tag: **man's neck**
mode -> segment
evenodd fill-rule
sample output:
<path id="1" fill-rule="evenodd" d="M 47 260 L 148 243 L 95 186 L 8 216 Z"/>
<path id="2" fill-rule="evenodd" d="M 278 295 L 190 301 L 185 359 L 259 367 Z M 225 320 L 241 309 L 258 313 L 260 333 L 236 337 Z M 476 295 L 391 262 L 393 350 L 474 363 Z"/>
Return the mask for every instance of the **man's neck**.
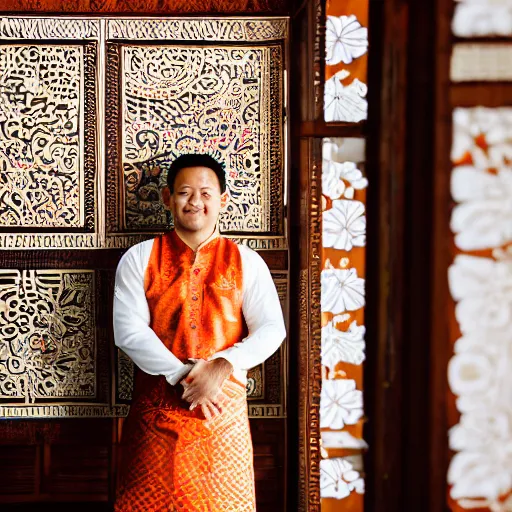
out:
<path id="1" fill-rule="evenodd" d="M 204 231 L 197 232 L 193 232 L 182 230 L 179 226 L 175 226 L 175 231 L 181 240 L 195 252 L 202 245 L 215 237 L 219 233 L 216 226 L 212 232 L 206 232 L 206 235 Z"/>

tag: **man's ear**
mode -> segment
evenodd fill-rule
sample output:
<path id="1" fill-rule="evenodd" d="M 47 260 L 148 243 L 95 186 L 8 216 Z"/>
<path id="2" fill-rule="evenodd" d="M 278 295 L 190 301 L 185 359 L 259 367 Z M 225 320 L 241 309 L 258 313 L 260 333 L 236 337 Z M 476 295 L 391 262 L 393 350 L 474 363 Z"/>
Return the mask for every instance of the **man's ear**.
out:
<path id="1" fill-rule="evenodd" d="M 161 191 L 162 197 L 162 201 L 166 208 L 171 209 L 171 194 L 169 189 L 166 185 Z"/>
<path id="2" fill-rule="evenodd" d="M 229 200 L 229 195 L 227 191 L 221 194 L 221 207 L 223 210 L 227 204 Z"/>

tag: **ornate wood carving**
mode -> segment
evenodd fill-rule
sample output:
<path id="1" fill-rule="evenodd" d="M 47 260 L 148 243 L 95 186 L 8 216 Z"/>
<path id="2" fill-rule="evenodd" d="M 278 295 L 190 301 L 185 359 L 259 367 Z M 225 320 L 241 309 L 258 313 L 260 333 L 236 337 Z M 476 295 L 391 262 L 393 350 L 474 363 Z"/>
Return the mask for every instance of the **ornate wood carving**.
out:
<path id="1" fill-rule="evenodd" d="M 68 270 L 56 269 L 18 270 L 0 270 L 1 283 L 0 290 L 0 325 L 2 340 L 0 363 L 2 375 L 0 417 L 47 417 L 114 416 L 126 413 L 126 406 L 112 407 L 109 397 L 109 376 L 107 332 L 103 326 L 105 319 L 101 317 L 98 324 L 98 305 L 95 298 L 106 292 L 104 280 L 100 274 L 91 270 Z"/>
<path id="2" fill-rule="evenodd" d="M 95 189 L 96 167 L 95 159 L 96 115 L 96 84 L 95 73 L 96 45 L 91 43 L 84 45 L 4 45 L 0 55 L 3 73 L 4 93 L 0 102 L 0 115 L 3 135 L 0 144 L 4 168 L 0 185 L 0 192 L 7 199 L 3 202 L 0 241 L 0 247 L 13 248 L 25 243 L 32 246 L 47 247 L 55 245 L 70 246 L 75 238 L 86 245 L 93 243 L 94 237 L 83 234 L 40 234 L 31 239 L 31 235 L 5 232 L 17 227 L 65 232 L 74 229 L 92 233 L 95 225 Z"/>
<path id="3" fill-rule="evenodd" d="M 161 187 L 165 185 L 165 162 L 185 151 L 209 152 L 221 158 L 226 152 L 230 199 L 221 217 L 221 231 L 258 250 L 287 249 L 287 238 L 284 228 L 284 59 L 288 29 L 288 18 L 198 19 L 194 18 L 81 20 L 72 19 L 60 20 L 54 24 L 51 18 L 21 17 L 0 18 L 0 40 L 10 41 L 20 37 L 34 46 L 8 45 L 3 46 L 5 70 L 16 70 L 7 64 L 17 57 L 12 52 L 37 52 L 41 58 L 30 63 L 34 76 L 42 75 L 48 55 L 54 59 L 73 51 L 76 58 L 62 60 L 61 68 L 75 63 L 74 81 L 69 78 L 62 87 L 74 86 L 72 112 L 77 125 L 72 137 L 59 130 L 45 145 L 41 158 L 46 167 L 58 158 L 68 166 L 42 177 L 50 183 L 47 188 L 21 193 L 28 188 L 18 181 L 27 173 L 14 169 L 12 174 L 20 178 L 6 182 L 4 188 L 18 187 L 22 202 L 14 201 L 4 217 L 4 229 L 0 234 L 0 247 L 8 249 L 101 248 L 125 248 L 167 229 L 171 223 L 169 212 L 161 205 Z M 96 158 L 97 125 L 97 76 L 106 60 L 107 173 L 103 168 L 103 157 Z M 13 84 L 6 89 L 12 100 L 0 102 L 0 116 L 8 120 L 16 113 L 16 88 Z M 35 99 L 30 106 L 37 114 L 49 100 L 63 120 L 57 100 L 28 91 Z M 15 139 L 4 152 L 24 170 L 23 159 L 15 158 Z M 184 46 L 183 41 L 205 41 L 219 43 L 215 46 Z M 26 233 L 8 233 L 8 227 L 15 224 L 28 228 Z M 44 131 L 45 123 L 36 116 L 31 130 Z M 132 46 L 114 44 L 118 39 L 134 41 Z M 102 204 L 105 174 L 107 178 L 106 205 Z M 55 44 L 54 40 L 72 40 L 73 45 Z M 106 59 L 96 53 L 106 43 Z M 162 46 L 146 45 L 148 39 L 162 42 Z M 220 46 L 224 41 L 237 42 L 238 46 Z M 59 153 L 72 150 L 71 157 Z M 170 41 L 179 41 L 180 45 L 170 46 Z M 37 86 L 37 80 L 23 85 Z M 51 71 L 50 78 L 56 82 L 55 74 Z M 37 183 L 44 182 L 38 174 Z M 149 69 L 157 61 L 157 68 Z M 84 44 L 75 44 L 81 38 Z"/>
<path id="4" fill-rule="evenodd" d="M 0 301 L 2 312 L 0 323 L 3 341 L 1 348 L 3 354 L 0 358 L 3 378 L 0 384 L 0 398 L 5 401 L 16 400 L 31 404 L 42 399 L 94 399 L 96 395 L 96 357 L 94 271 L 37 271 L 0 270 L 0 280 L 1 284 Z"/>
<path id="5" fill-rule="evenodd" d="M 305 262 L 308 268 L 303 268 L 300 273 L 300 309 L 299 313 L 300 325 L 300 352 L 299 357 L 300 399 L 299 406 L 300 426 L 299 430 L 300 444 L 299 511 L 320 512 L 320 423 L 319 410 L 321 387 L 321 337 L 320 288 L 321 252 L 321 140 L 303 142 L 301 154 L 305 168 L 309 171 L 307 176 L 302 176 L 302 187 L 309 191 L 306 214 L 308 220 L 307 225 L 308 248 Z"/>
<path id="6" fill-rule="evenodd" d="M 311 175 L 310 179 L 309 234 L 310 260 L 309 272 L 310 282 L 309 286 L 310 308 L 309 324 L 310 328 L 309 353 L 310 366 L 309 379 L 309 388 L 310 392 L 309 403 L 309 458 L 310 462 L 309 473 L 309 495 L 308 512 L 314 512 L 320 509 L 320 418 L 319 404 L 321 389 L 321 315 L 320 311 L 321 289 L 320 281 L 321 267 L 321 148 L 317 141 L 313 147 Z"/>
<path id="7" fill-rule="evenodd" d="M 114 208 L 111 218 L 120 219 L 122 202 L 115 192 L 102 199 L 107 172 L 101 162 L 114 162 L 121 147 L 120 138 L 109 136 L 116 132 L 119 115 L 107 127 L 108 136 L 106 145 L 100 144 L 103 124 L 94 113 L 120 107 L 121 97 L 112 93 L 119 90 L 120 62 L 115 63 L 116 41 L 125 44 L 140 28 L 140 24 L 131 24 L 132 34 L 116 32 L 127 39 L 115 39 L 109 28 L 112 18 L 97 20 L 48 19 L 41 15 L 21 22 L 12 16 L 0 19 L 0 39 L 6 44 L 17 44 L 25 37 L 28 44 L 82 47 L 85 73 L 83 78 L 84 124 L 84 184 L 94 186 L 100 204 L 89 191 L 84 197 L 84 225 L 72 230 L 40 228 L 13 233 L 0 232 L 0 247 L 5 250 L 0 258 L 2 268 L 12 268 L 19 272 L 93 272 L 81 269 L 93 269 L 95 296 L 103 298 L 94 308 L 96 359 L 95 396 L 51 400 L 36 399 L 31 405 L 14 398 L 0 406 L 0 418 L 16 418 L 16 422 L 0 421 L 2 440 L 12 445 L 6 458 L 15 461 L 12 466 L 14 478 L 6 479 L 1 487 L 2 501 L 18 502 L 14 487 L 23 481 L 23 501 L 52 500 L 54 495 L 66 500 L 113 500 L 116 447 L 110 440 L 118 438 L 123 418 L 128 412 L 129 386 L 116 389 L 116 382 L 111 375 L 112 369 L 124 375 L 131 372 L 129 363 L 117 361 L 111 333 L 111 312 L 106 305 L 112 298 L 113 271 L 123 249 L 143 240 L 153 237 L 155 233 L 126 231 L 109 231 L 104 212 Z M 187 21 L 181 17 L 173 23 L 181 28 L 174 33 L 181 45 L 191 35 L 232 48 L 260 49 L 266 61 L 264 71 L 270 74 L 267 96 L 268 110 L 259 123 L 272 133 L 265 157 L 267 166 L 277 171 L 270 174 L 265 196 L 271 207 L 265 217 L 266 227 L 258 232 L 243 231 L 229 234 L 230 238 L 258 250 L 268 251 L 263 255 L 275 273 L 277 287 L 284 306 L 288 303 L 287 236 L 282 203 L 284 187 L 285 116 L 284 63 L 288 33 L 288 20 L 284 18 L 258 19 L 243 18 L 230 22 L 209 19 L 198 24 L 198 18 Z M 251 420 L 255 447 L 258 508 L 282 503 L 285 480 L 285 403 L 287 348 L 285 344 L 265 365 L 256 370 L 255 383 L 249 409 Z M 98 12 L 114 12 L 120 9 L 155 11 L 155 2 L 83 2 L 16 0 L 9 5 L 10 13 L 22 9 L 78 12 L 89 7 Z M 285 8 L 284 1 L 243 0 L 232 2 L 214 2 L 219 11 L 272 12 Z M 211 8 L 212 2 L 163 2 L 158 0 L 159 8 L 166 9 L 171 5 L 178 12 L 196 12 Z M 105 426 L 90 452 L 84 434 L 98 431 L 98 424 Z M 41 428 L 30 428 L 18 418 L 40 418 Z M 70 494 L 64 485 L 71 480 L 80 493 Z M 107 90 L 95 93 L 105 74 Z M 27 454 L 15 444 L 33 443 Z M 30 479 L 18 477 L 25 467 L 30 469 Z M 174 39 L 170 37 L 159 40 L 163 47 Z M 98 74 L 86 70 L 99 67 L 104 70 Z M 145 23 L 154 27 L 161 27 L 169 23 Z M 73 423 L 58 418 L 81 418 Z M 275 485 L 275 493 L 268 494 L 270 484 Z M 89 168 L 94 170 L 89 181 L 87 172 Z M 133 45 L 146 43 L 130 39 Z M 12 427 L 10 437 L 2 436 Z M 88 423 L 85 417 L 95 418 Z"/>
<path id="8" fill-rule="evenodd" d="M 222 42 L 226 41 L 233 42 L 263 42 L 286 39 L 288 35 L 288 25 L 286 19 L 280 18 L 274 18 L 262 20 L 244 19 L 222 19 L 204 18 L 200 19 L 188 18 L 177 18 L 173 19 L 153 19 L 147 20 L 135 19 L 112 20 L 108 25 L 107 39 L 134 40 L 145 41 L 150 40 L 173 41 L 207 41 Z"/>
<path id="9" fill-rule="evenodd" d="M 55 18 L 24 18 L 4 17 L 0 19 L 0 38 L 5 39 L 30 39 L 34 40 L 55 39 L 71 39 L 75 40 L 86 39 L 97 39 L 99 36 L 99 20 L 90 20 Z"/>
<path id="10" fill-rule="evenodd" d="M 325 73 L 325 11 L 325 2 L 318 0 L 311 2 L 314 11 L 315 26 L 314 39 L 314 56 L 313 65 L 314 87 L 314 120 L 324 120 L 324 95 Z"/>
<path id="11" fill-rule="evenodd" d="M 289 0 L 110 0 L 106 1 L 100 0 L 11 0 L 8 4 L 2 5 L 2 11 L 19 12 L 25 11 L 32 12 L 36 11 L 53 13 L 57 12 L 72 13 L 115 13 L 166 14 L 210 14 L 214 13 L 225 14 L 269 14 L 273 13 L 286 14 L 289 8 Z"/>
<path id="12" fill-rule="evenodd" d="M 119 230 L 128 232 L 164 230 L 172 223 L 171 213 L 162 202 L 161 189 L 166 186 L 166 170 L 170 162 L 180 154 L 187 152 L 204 152 L 214 155 L 226 163 L 229 199 L 220 216 L 220 231 L 231 233 L 281 233 L 283 194 L 281 159 L 275 157 L 281 153 L 280 143 L 282 100 L 282 47 L 206 46 L 129 46 L 120 48 L 120 96 L 121 154 L 122 164 L 121 177 L 118 181 L 123 197 Z M 269 157 L 273 145 L 273 159 Z"/>

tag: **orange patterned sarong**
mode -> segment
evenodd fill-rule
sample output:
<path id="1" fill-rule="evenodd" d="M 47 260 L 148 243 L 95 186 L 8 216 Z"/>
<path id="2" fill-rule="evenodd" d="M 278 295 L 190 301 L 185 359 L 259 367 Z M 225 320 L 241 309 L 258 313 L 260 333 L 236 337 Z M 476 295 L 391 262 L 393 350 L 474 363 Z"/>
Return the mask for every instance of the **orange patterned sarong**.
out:
<path id="1" fill-rule="evenodd" d="M 123 455 L 121 467 L 121 486 L 115 510 L 119 512 L 172 512 L 176 511 L 227 512 L 255 512 L 254 493 L 254 479 L 252 459 L 252 446 L 248 422 L 245 387 L 229 380 L 224 389 L 231 397 L 229 404 L 220 416 L 207 423 L 200 409 L 189 411 L 187 402 L 182 401 L 177 390 L 162 380 L 160 385 L 165 389 L 163 402 L 152 403 L 151 397 L 145 397 L 133 404 L 131 414 L 123 432 Z"/>
<path id="2" fill-rule="evenodd" d="M 254 478 L 252 445 L 249 427 L 245 387 L 233 378 L 226 382 L 223 389 L 229 400 L 221 415 L 207 422 L 199 406 L 190 412 L 188 402 L 181 399 L 182 387 L 169 385 L 163 376 L 150 376 L 139 370 L 136 380 L 133 404 L 123 429 L 119 487 L 115 512 L 255 512 Z M 240 341 L 246 333 L 241 307 L 241 261 L 237 247 L 227 239 L 217 238 L 195 254 L 172 232 L 155 240 L 146 275 L 145 288 L 152 319 L 151 326 L 167 347 L 184 362 L 188 358 L 207 358 L 211 355 Z"/>

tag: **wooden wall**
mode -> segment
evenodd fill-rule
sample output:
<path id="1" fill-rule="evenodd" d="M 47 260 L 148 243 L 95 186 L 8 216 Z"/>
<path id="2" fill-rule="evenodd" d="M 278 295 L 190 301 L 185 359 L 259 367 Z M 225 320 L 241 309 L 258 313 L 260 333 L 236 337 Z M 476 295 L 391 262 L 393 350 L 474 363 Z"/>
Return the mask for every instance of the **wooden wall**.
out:
<path id="1" fill-rule="evenodd" d="M 1 511 L 43 509 L 44 502 L 54 510 L 90 510 L 91 505 L 97 510 L 111 510 L 116 488 L 118 449 L 123 419 L 63 419 L 59 420 L 0 421 L 0 507 Z M 286 0 L 185 0 L 109 0 L 105 1 L 87 0 L 5 0 L 0 2 L 1 14 L 108 14 L 181 15 L 186 16 L 217 15 L 289 15 L 290 7 Z M 286 485 L 287 449 L 286 437 L 287 419 L 251 419 L 251 431 L 253 437 L 258 511 L 281 512 L 285 509 L 287 489 Z M 1 251 L 0 256 L 0 268 L 43 268 L 50 263 L 56 268 L 93 268 L 102 272 L 106 280 L 112 282 L 115 269 L 123 250 L 99 250 L 95 251 Z M 272 270 L 288 270 L 288 254 L 277 251 L 263 254 Z M 111 319 L 108 313 L 99 327 L 107 333 L 112 345 Z M 103 298 L 105 304 L 111 304 L 112 298 L 110 288 Z"/>
<path id="2" fill-rule="evenodd" d="M 290 381 L 288 420 L 252 420 L 259 511 L 283 511 L 286 479 L 288 483 L 288 510 L 319 509 L 318 472 L 308 470 L 318 462 L 319 454 L 310 448 L 302 423 L 308 418 L 307 405 L 315 412 L 314 392 L 300 383 L 311 376 L 320 378 L 310 366 L 308 377 L 300 376 L 301 364 L 315 357 L 300 348 L 313 317 L 299 318 L 300 302 L 304 294 L 300 279 L 311 263 L 308 209 L 312 203 L 311 178 L 318 159 L 318 142 L 322 137 L 363 134 L 367 137 L 368 209 L 367 284 L 367 359 L 365 369 L 365 412 L 368 418 L 364 436 L 371 447 L 365 459 L 366 486 L 365 512 L 439 512 L 447 509 L 446 474 L 449 459 L 446 408 L 448 348 L 446 310 L 449 294 L 445 275 L 451 254 L 447 250 L 449 196 L 448 192 L 450 107 L 479 101 L 491 106 L 511 100 L 510 87 L 448 86 L 451 1 L 370 0 L 369 105 L 369 118 L 363 133 L 358 127 L 332 128 L 319 120 L 322 97 L 314 87 L 321 69 L 315 58 L 316 2 L 255 1 L 106 1 L 12 0 L 1 5 L 3 12 L 22 12 L 236 14 L 292 14 L 291 107 L 290 111 L 291 139 L 291 184 L 291 324 Z M 119 429 L 118 420 L 88 420 L 36 422 L 1 422 L 0 502 L 33 500 L 112 500 L 115 483 L 115 463 Z M 112 272 L 121 252 L 108 255 L 105 265 Z M 72 496 L 68 492 L 73 482 L 80 482 Z M 285 433 L 288 432 L 288 457 L 284 451 Z M 23 260 L 26 255 L 19 253 L 8 257 Z M 68 465 L 67 454 L 80 464 Z M 0 265 L 5 266 L 7 256 L 1 254 Z"/>

